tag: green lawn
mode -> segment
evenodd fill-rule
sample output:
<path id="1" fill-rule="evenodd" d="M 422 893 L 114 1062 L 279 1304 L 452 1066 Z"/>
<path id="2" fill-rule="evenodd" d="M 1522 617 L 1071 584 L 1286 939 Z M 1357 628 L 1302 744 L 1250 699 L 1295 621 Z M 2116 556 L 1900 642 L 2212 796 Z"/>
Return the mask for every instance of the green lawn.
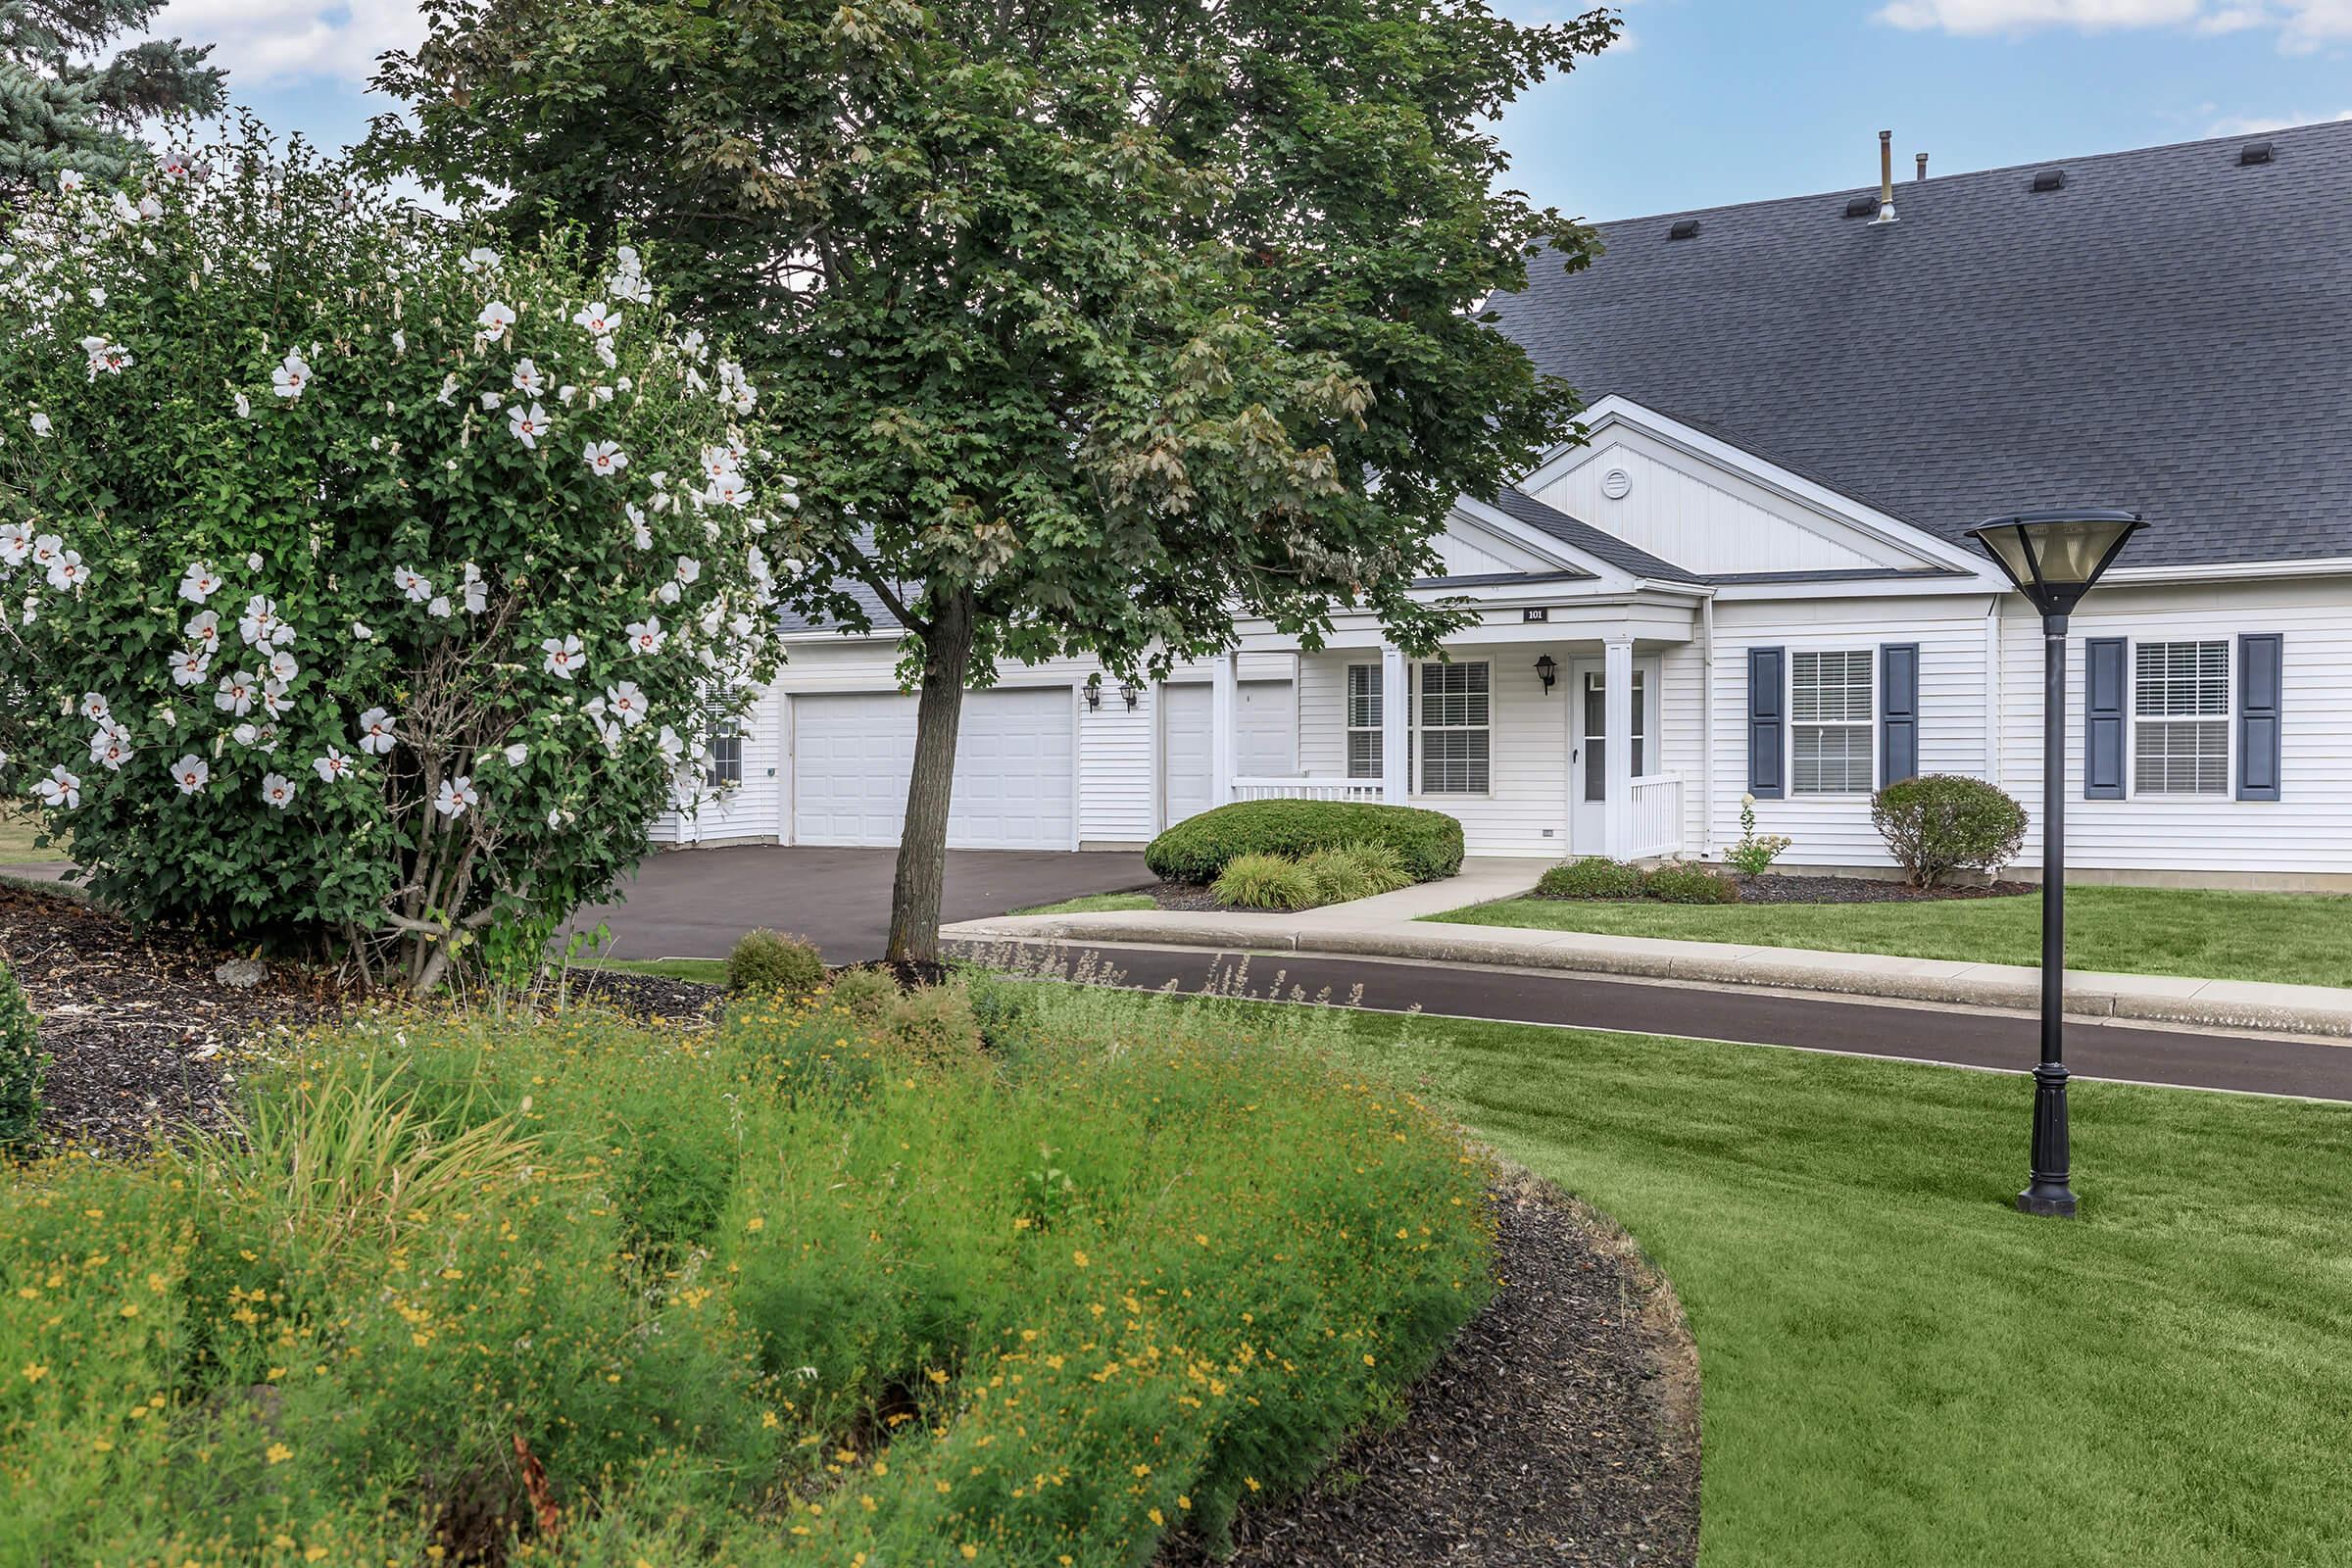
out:
<path id="1" fill-rule="evenodd" d="M 1149 894 L 1140 892 L 1086 895 L 1053 904 L 1017 908 L 1009 912 L 1016 915 L 1088 913 L 1149 908 L 1155 906 L 1155 900 Z"/>
<path id="2" fill-rule="evenodd" d="M 58 847 L 36 847 L 33 840 L 33 821 L 29 815 L 10 807 L 0 805 L 0 863 L 40 863 L 65 861 L 69 857 Z"/>
<path id="3" fill-rule="evenodd" d="M 647 960 L 594 960 L 573 966 L 578 973 L 600 970 L 659 977 L 711 985 L 725 985 L 725 965 L 722 959 L 665 958 Z"/>
<path id="4" fill-rule="evenodd" d="M 1513 1157 L 1616 1216 L 1675 1284 L 1700 1344 L 1704 1437 L 1702 1568 L 1997 1564 L 2340 1564 L 2352 1562 L 2352 1515 L 2342 1492 L 2352 1406 L 2352 1107 L 2090 1083 L 2074 1085 L 2076 1183 L 2083 1207 L 2077 1222 L 2027 1219 L 2009 1205 L 2025 1175 L 2031 1087 L 2021 1078 L 1788 1052 L 1483 1023 L 1364 1017 L 1357 1027 L 1372 1036 L 1409 1026 L 1435 1045 L 1437 1083 L 1470 1124 Z"/>
<path id="5" fill-rule="evenodd" d="M 2150 973 L 2352 987 L 2352 897 L 2082 886 L 2067 890 L 2068 964 L 2074 970 Z M 1897 904 L 1685 906 L 1648 902 L 1515 899 L 1462 908 L 1427 918 L 1447 921 L 2033 965 L 2038 961 L 2039 900 L 2031 896 Z"/>

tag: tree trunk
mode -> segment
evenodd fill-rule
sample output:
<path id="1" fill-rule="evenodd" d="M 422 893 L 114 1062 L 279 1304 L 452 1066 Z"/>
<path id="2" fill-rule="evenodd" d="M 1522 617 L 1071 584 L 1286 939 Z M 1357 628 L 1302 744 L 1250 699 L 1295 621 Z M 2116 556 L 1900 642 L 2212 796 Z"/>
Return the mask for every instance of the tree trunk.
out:
<path id="1" fill-rule="evenodd" d="M 939 957 L 939 930 L 947 832 L 959 725 L 974 638 L 974 595 L 968 587 L 958 587 L 935 604 L 925 644 L 914 752 L 894 887 L 887 958 L 896 963 L 935 964 Z"/>

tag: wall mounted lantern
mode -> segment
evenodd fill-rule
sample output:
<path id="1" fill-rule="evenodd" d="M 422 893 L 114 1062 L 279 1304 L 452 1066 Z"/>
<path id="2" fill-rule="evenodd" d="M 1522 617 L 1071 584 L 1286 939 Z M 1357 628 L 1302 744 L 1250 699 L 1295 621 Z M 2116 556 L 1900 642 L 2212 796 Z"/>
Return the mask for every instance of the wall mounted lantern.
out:
<path id="1" fill-rule="evenodd" d="M 1544 654 L 1536 662 L 1535 667 L 1544 691 L 1547 695 L 1552 689 L 1557 675 L 1557 665 L 1551 655 Z"/>

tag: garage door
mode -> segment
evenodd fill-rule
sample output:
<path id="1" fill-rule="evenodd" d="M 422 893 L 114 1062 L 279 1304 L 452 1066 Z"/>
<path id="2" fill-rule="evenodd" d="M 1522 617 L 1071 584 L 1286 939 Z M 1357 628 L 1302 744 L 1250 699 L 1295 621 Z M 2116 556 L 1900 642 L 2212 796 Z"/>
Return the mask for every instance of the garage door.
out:
<path id="1" fill-rule="evenodd" d="M 1075 843 L 1074 728 L 1072 693 L 1065 687 L 968 693 L 962 714 L 949 828 L 950 847 L 1067 850 Z M 795 776 L 794 834 L 797 843 L 822 846 L 896 846 L 900 839 L 914 745 L 916 698 L 895 694 L 798 695 L 792 698 Z"/>

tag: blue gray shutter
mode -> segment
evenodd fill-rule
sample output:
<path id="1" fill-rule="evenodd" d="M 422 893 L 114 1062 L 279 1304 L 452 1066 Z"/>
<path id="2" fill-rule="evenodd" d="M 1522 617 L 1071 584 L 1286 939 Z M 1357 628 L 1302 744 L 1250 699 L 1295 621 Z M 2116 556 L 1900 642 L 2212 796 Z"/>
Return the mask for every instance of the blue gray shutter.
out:
<path id="1" fill-rule="evenodd" d="M 2238 751 L 2236 799 L 2243 801 L 2280 801 L 2282 634 L 2241 634 L 2238 643 Z"/>
<path id="2" fill-rule="evenodd" d="M 2125 793 L 2127 672 L 2127 640 L 2122 638 L 2086 639 L 2084 775 L 2084 799 L 2124 799 Z"/>
<path id="3" fill-rule="evenodd" d="M 1784 797 L 1786 656 L 1782 647 L 1748 649 L 1748 769 L 1747 792 L 1760 799 L 1780 799 Z"/>
<path id="4" fill-rule="evenodd" d="M 1919 644 L 1886 644 L 1881 649 L 1880 710 L 1881 730 L 1880 788 L 1916 776 L 1919 769 L 1919 732 L 1918 710 Z"/>

